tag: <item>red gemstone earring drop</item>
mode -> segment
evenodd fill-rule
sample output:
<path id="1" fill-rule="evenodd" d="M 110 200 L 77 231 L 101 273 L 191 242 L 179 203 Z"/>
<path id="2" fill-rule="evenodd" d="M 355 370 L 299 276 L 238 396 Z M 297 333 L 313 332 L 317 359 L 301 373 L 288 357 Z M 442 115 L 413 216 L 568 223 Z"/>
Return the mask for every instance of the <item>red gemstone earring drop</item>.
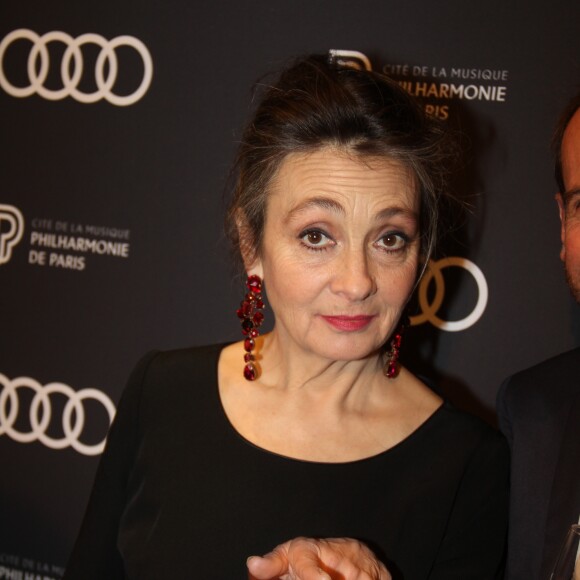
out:
<path id="1" fill-rule="evenodd" d="M 260 277 L 256 275 L 249 275 L 246 281 L 248 291 L 237 312 L 237 314 L 241 321 L 243 335 L 246 337 L 244 341 L 244 347 L 245 353 L 244 357 L 245 365 L 243 373 L 246 380 L 251 381 L 255 380 L 258 375 L 258 366 L 255 360 L 255 356 L 252 352 L 255 346 L 255 339 L 259 334 L 258 330 L 264 320 L 264 316 L 261 311 L 264 307 L 261 294 L 262 288 L 262 281 Z"/>
<path id="2" fill-rule="evenodd" d="M 391 337 L 390 348 L 387 352 L 386 357 L 386 361 L 383 372 L 386 377 L 390 379 L 396 378 L 399 374 L 400 366 L 398 362 L 402 340 L 403 332 L 408 324 L 408 320 L 405 318 L 400 324 L 394 335 Z"/>

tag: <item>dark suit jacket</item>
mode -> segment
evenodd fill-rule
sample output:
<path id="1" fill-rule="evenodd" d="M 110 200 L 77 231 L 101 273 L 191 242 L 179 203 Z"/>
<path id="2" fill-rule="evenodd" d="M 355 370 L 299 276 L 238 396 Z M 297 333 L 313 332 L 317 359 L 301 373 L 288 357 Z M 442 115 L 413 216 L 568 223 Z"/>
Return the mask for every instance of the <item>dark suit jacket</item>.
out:
<path id="1" fill-rule="evenodd" d="M 512 376 L 503 383 L 498 394 L 498 416 L 501 429 L 509 441 L 512 453 L 510 517 L 507 580 L 547 580 L 561 544 L 569 526 L 578 521 L 580 510 L 580 348 L 560 355 Z"/>

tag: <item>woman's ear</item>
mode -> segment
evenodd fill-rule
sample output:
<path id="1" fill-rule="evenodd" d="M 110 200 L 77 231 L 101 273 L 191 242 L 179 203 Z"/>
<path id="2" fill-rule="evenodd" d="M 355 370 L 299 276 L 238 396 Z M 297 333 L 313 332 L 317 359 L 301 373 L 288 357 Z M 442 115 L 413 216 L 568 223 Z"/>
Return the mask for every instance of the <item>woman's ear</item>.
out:
<path id="1" fill-rule="evenodd" d="M 260 257 L 258 249 L 256 247 L 256 241 L 252 231 L 242 211 L 239 209 L 236 218 L 236 224 L 238 232 L 239 248 L 243 261 L 245 270 L 248 275 L 259 275 L 263 280 L 263 274 L 262 261 Z"/>
<path id="2" fill-rule="evenodd" d="M 264 275 L 262 259 L 256 250 L 253 254 L 253 259 L 251 262 L 244 259 L 244 264 L 246 272 L 248 276 L 252 275 L 256 275 L 260 277 L 260 279 L 264 280 Z"/>

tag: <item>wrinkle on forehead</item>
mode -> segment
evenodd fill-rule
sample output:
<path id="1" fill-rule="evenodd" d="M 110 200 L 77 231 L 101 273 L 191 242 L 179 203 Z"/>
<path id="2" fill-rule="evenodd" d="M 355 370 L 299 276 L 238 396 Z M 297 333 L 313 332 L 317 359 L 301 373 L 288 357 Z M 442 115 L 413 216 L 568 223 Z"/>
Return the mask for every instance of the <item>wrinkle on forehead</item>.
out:
<path id="1" fill-rule="evenodd" d="M 324 197 L 316 197 L 308 199 L 294 207 L 288 214 L 285 221 L 289 222 L 298 217 L 303 213 L 312 208 L 319 208 L 343 216 L 347 214 L 346 210 L 338 201 Z M 418 217 L 416 212 L 406 207 L 398 206 L 386 208 L 378 212 L 375 217 L 376 221 L 385 220 L 400 215 L 409 219 L 416 220 Z"/>
<path id="2" fill-rule="evenodd" d="M 407 213 L 412 217 L 416 217 L 419 201 L 415 177 L 412 171 L 400 162 L 387 157 L 371 157 L 352 154 L 345 150 L 327 147 L 306 153 L 290 153 L 281 165 L 271 184 L 270 195 L 286 203 L 286 209 L 289 218 L 312 208 L 320 208 L 336 214 L 345 214 L 346 208 L 340 196 L 349 195 L 370 197 L 380 203 L 382 197 L 390 198 L 389 203 L 392 207 L 380 208 L 379 217 L 387 217 L 394 213 Z M 287 192 L 300 193 L 296 197 Z"/>

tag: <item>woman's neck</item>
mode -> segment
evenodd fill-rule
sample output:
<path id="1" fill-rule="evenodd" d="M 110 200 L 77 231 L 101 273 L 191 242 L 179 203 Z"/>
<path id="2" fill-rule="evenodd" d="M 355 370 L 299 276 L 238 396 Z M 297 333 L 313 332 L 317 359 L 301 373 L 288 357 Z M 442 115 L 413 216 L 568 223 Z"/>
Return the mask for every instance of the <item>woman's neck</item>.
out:
<path id="1" fill-rule="evenodd" d="M 364 359 L 356 360 L 330 360 L 320 356 L 316 353 L 306 351 L 274 331 L 260 338 L 258 354 L 261 371 L 260 382 L 264 387 L 296 392 L 303 392 L 304 396 L 320 399 L 333 399 L 345 402 L 361 401 L 363 397 L 367 399 L 372 391 L 372 385 L 378 381 L 384 387 L 385 378 L 382 373 L 383 362 L 380 352 L 373 353 Z"/>
<path id="2" fill-rule="evenodd" d="M 391 447 L 404 439 L 432 414 L 441 403 L 440 399 L 403 368 L 397 378 L 390 380 L 383 375 L 381 356 L 377 353 L 362 360 L 330 361 L 292 347 L 287 341 L 280 345 L 280 337 L 272 332 L 258 341 L 256 352 L 261 371 L 257 380 L 249 383 L 242 377 L 243 346 L 239 342 L 224 349 L 220 358 L 218 380 L 220 395 L 225 413 L 235 430 L 258 447 L 293 458 L 325 462 L 337 462 L 355 460 L 374 455 Z"/>

